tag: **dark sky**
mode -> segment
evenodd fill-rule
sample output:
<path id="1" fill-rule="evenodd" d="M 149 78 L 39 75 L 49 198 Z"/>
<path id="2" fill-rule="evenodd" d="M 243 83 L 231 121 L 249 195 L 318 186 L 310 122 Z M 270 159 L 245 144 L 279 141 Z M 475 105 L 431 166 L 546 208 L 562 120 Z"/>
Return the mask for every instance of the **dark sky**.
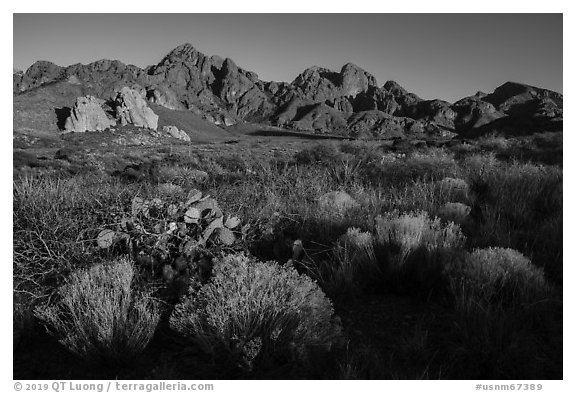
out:
<path id="1" fill-rule="evenodd" d="M 440 98 L 451 102 L 480 90 L 489 92 L 506 81 L 517 81 L 562 92 L 562 14 L 233 14 L 14 14 L 14 68 L 24 70 L 36 60 L 48 60 L 63 66 L 80 62 L 86 63 L 103 58 L 116 59 L 143 67 L 158 62 L 168 51 L 187 41 L 205 54 L 232 58 L 240 67 L 256 72 L 262 80 L 291 81 L 308 66 L 317 65 L 339 71 L 343 64 L 351 61 L 374 75 L 380 85 L 390 78 L 425 99 Z"/>

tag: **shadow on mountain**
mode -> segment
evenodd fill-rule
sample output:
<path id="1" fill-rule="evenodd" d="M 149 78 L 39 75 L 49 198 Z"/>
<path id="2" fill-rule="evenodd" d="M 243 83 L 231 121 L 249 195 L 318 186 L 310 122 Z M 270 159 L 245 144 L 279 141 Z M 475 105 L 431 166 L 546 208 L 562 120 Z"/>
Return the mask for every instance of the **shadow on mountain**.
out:
<path id="1" fill-rule="evenodd" d="M 336 135 L 326 135 L 307 133 L 291 131 L 283 130 L 260 130 L 249 133 L 248 135 L 257 136 L 284 136 L 299 137 L 305 139 L 317 140 L 322 139 L 327 139 L 350 140 L 355 138 L 338 136 Z"/>
<path id="2" fill-rule="evenodd" d="M 530 118 L 513 116 L 508 116 L 493 121 L 480 127 L 466 131 L 459 132 L 466 137 L 476 137 L 492 133 L 501 133 L 510 136 L 524 136 L 539 132 L 559 132 L 563 131 L 563 120 L 554 120 L 549 118 L 541 117 Z"/>
<path id="3" fill-rule="evenodd" d="M 55 108 L 55 113 L 57 117 L 57 126 L 59 130 L 63 130 L 65 129 L 65 125 L 66 119 L 70 116 L 71 112 L 71 108 L 69 107 L 62 107 L 58 108 Z"/>

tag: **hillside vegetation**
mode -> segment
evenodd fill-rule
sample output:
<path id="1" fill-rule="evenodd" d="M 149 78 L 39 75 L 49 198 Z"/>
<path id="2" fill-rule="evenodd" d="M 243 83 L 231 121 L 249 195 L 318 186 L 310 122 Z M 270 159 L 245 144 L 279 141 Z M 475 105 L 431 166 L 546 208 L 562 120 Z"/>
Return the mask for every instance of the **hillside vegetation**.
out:
<path id="1" fill-rule="evenodd" d="M 562 379 L 562 258 L 562 133 L 508 139 L 493 136 L 442 147 L 355 141 L 312 141 L 291 137 L 245 137 L 234 143 L 182 144 L 125 147 L 101 144 L 106 133 L 66 136 L 54 146 L 14 149 L 14 379 L 212 379 L 216 378 L 459 379 Z"/>

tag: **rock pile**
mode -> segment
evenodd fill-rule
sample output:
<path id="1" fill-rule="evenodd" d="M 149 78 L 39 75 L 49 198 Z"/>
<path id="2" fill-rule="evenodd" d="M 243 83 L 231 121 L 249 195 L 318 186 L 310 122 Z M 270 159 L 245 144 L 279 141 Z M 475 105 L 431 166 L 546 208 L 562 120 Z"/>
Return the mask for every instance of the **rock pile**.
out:
<path id="1" fill-rule="evenodd" d="M 188 134 L 182 130 L 180 130 L 175 126 L 170 126 L 164 126 L 162 127 L 162 131 L 177 139 L 182 140 L 186 142 L 190 142 L 190 138 Z"/>

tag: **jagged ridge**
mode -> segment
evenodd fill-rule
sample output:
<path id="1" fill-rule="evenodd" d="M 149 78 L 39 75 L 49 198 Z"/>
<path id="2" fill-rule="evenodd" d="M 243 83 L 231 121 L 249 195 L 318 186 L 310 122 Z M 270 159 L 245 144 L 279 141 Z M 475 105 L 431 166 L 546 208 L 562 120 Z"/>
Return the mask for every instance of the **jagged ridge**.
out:
<path id="1" fill-rule="evenodd" d="M 261 81 L 256 73 L 239 68 L 232 59 L 204 55 L 187 42 L 172 50 L 157 64 L 144 69 L 115 60 L 101 60 L 85 65 L 80 64 L 64 67 L 45 61 L 35 62 L 26 72 L 13 73 L 13 93 L 18 94 L 59 80 L 82 84 L 99 98 L 110 100 L 124 85 L 145 91 L 149 101 L 172 110 L 188 110 L 216 124 L 229 125 L 244 121 L 272 124 L 303 131 L 340 134 L 358 137 L 385 137 L 414 134 L 450 135 L 454 132 L 465 134 L 483 133 L 499 127 L 512 132 L 522 132 L 544 127 L 561 129 L 563 111 L 561 94 L 548 90 L 512 82 L 505 83 L 490 94 L 479 94 L 461 99 L 452 104 L 441 100 L 425 100 L 407 91 L 396 82 L 388 81 L 379 88 L 375 77 L 356 65 L 347 62 L 339 72 L 316 66 L 306 69 L 290 83 Z M 520 125 L 524 130 L 509 130 Z"/>

